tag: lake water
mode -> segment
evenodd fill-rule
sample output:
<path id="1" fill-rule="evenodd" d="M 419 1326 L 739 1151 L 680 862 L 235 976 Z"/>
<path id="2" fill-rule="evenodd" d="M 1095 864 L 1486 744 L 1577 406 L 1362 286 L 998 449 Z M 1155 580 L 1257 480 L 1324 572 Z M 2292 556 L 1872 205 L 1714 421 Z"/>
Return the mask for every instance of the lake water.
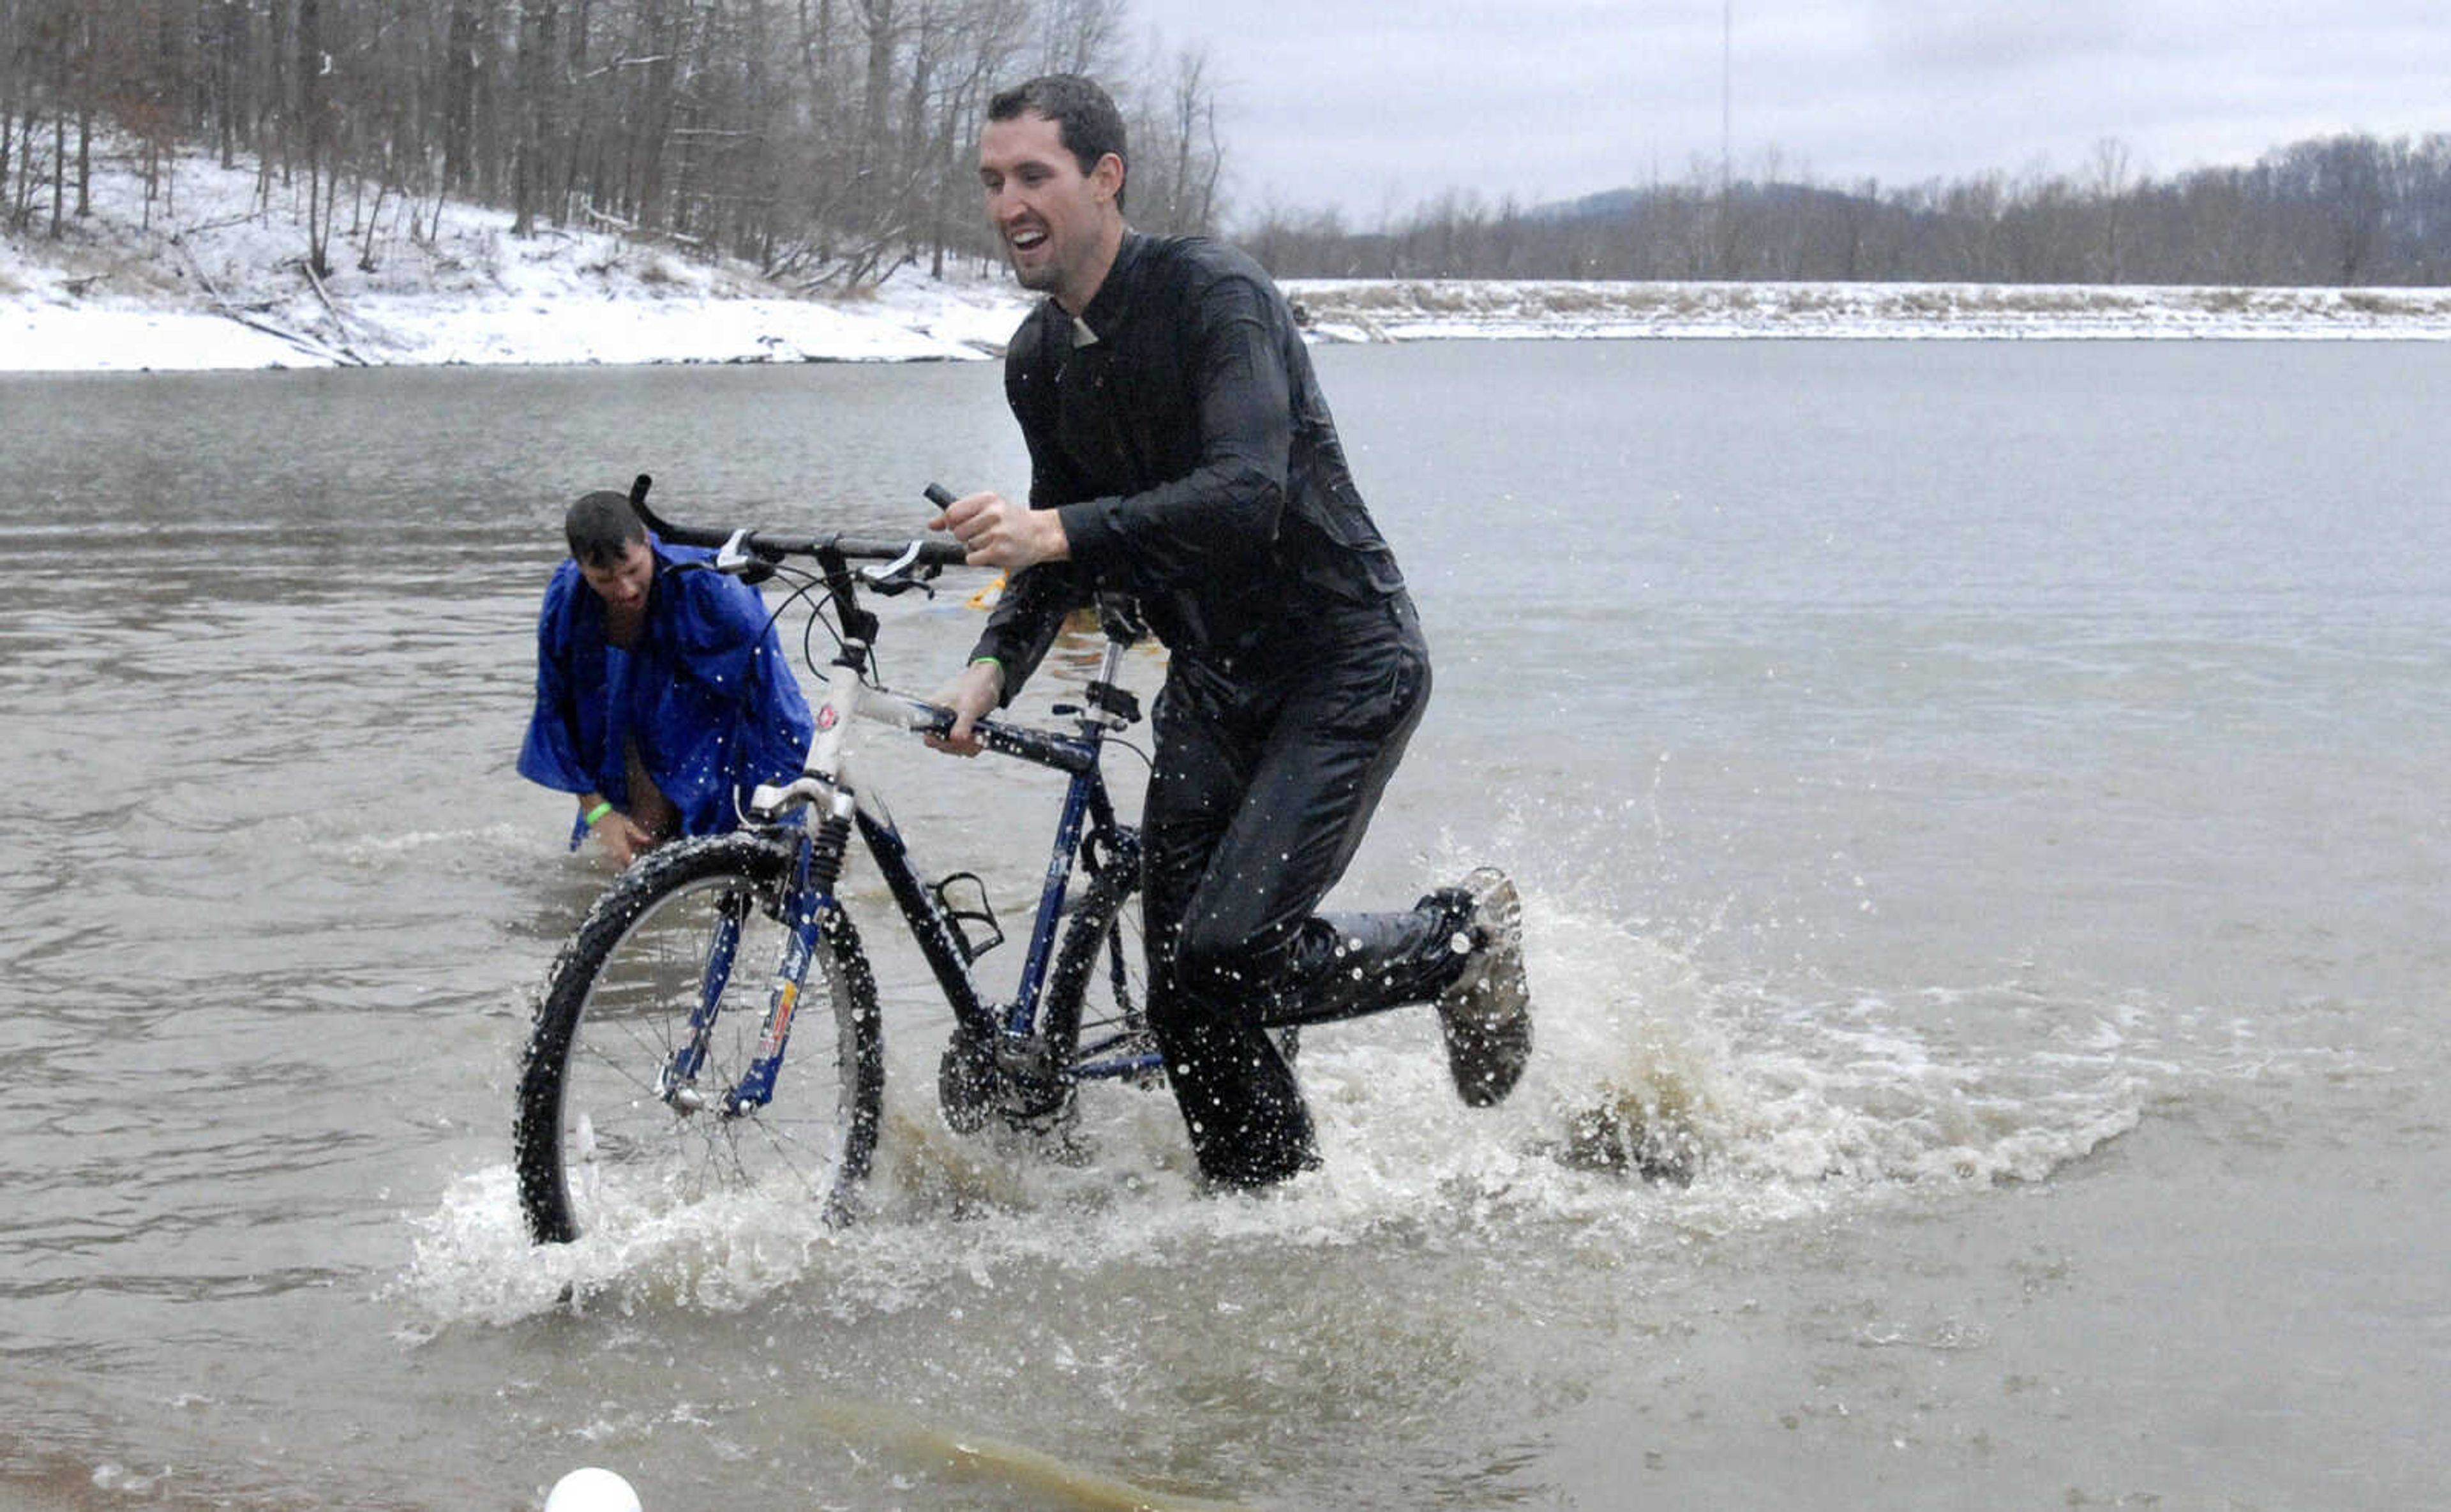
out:
<path id="1" fill-rule="evenodd" d="M 561 850 L 570 806 L 513 773 L 532 674 L 532 616 L 568 499 L 650 470 L 668 511 L 727 521 L 895 529 L 922 519 L 921 484 L 1020 486 L 1023 463 L 992 365 L 616 371 L 422 371 L 1 381 L 0 1052 L 23 1096 L 0 1149 L 0 1506 L 530 1509 L 574 1465 L 615 1467 L 656 1512 L 712 1507 L 2433 1506 L 2451 1499 L 2451 1219 L 2445 1212 L 2451 870 L 2451 348 L 2422 344 L 1447 344 L 1319 353 L 1363 487 L 1414 581 L 1439 670 L 1434 705 L 1339 901 L 1396 904 L 1480 861 L 1510 867 L 1526 889 L 1539 1044 L 1523 1090 L 1489 1113 L 1458 1106 L 1423 1011 L 1312 1032 L 1302 1054 L 1328 1166 L 1272 1199 L 1198 1196 L 1168 1102 L 1122 1090 L 1090 1111 L 1099 1157 L 1078 1168 L 947 1134 L 930 1102 L 944 1019 L 890 958 L 892 1082 L 875 1221 L 838 1234 L 790 1205 L 700 1216 L 543 1252 L 523 1243 L 508 1173 L 511 1089 L 532 991 L 604 876 Z M 981 869 L 1008 911 L 1034 885 L 1050 787 L 878 737 L 870 763 L 927 865 Z M 958 596 L 887 605 L 886 672 L 925 692 L 957 662 L 976 622 Z M 1685 1182 L 1596 1168 L 1575 1133 L 1613 1108 Z"/>

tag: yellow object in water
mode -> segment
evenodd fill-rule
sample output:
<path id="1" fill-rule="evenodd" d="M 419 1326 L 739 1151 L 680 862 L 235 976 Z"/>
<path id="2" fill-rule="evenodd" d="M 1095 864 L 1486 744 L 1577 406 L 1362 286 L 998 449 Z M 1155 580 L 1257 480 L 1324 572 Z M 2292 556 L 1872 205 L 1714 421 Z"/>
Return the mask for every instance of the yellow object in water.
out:
<path id="1" fill-rule="evenodd" d="M 1068 1463 L 1049 1454 L 1026 1446 L 952 1431 L 879 1404 L 833 1399 L 803 1404 L 812 1418 L 848 1438 L 884 1445 L 929 1467 L 975 1483 L 991 1483 L 1025 1503 L 1108 1512 L 1241 1512 L 1235 1503 L 1170 1495 Z"/>

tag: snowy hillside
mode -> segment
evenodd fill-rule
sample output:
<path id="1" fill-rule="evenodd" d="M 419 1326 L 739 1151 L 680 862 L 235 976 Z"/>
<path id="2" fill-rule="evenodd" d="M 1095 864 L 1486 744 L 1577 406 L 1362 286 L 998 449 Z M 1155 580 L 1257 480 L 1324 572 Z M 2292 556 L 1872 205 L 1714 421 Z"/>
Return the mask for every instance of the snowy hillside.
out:
<path id="1" fill-rule="evenodd" d="M 1021 293 L 992 275 L 942 284 L 905 269 L 873 292 L 839 299 L 799 297 L 737 264 L 711 264 L 657 244 L 541 226 L 534 237 L 514 238 L 510 213 L 454 204 L 342 203 L 334 221 L 328 279 L 309 277 L 303 185 L 262 187 L 252 167 L 224 170 L 209 157 L 183 156 L 150 206 L 131 159 L 114 152 L 98 158 L 88 217 L 67 216 L 63 239 L 49 240 L 47 211 L 28 237 L 0 239 L 0 370 L 156 369 L 394 363 L 606 363 L 980 358 L 998 349 L 1026 306 Z"/>

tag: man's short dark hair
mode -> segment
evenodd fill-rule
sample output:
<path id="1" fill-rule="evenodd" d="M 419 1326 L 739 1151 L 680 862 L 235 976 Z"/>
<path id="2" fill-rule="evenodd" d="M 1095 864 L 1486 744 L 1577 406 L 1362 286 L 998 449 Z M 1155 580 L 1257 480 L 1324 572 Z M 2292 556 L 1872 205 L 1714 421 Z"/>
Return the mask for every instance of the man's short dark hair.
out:
<path id="1" fill-rule="evenodd" d="M 612 490 L 587 493 L 571 505 L 565 517 L 565 533 L 571 556 L 583 566 L 601 568 L 618 566 L 627 558 L 630 545 L 646 541 L 646 528 L 625 495 Z"/>
<path id="2" fill-rule="evenodd" d="M 992 122 L 1010 121 L 1028 111 L 1056 124 L 1062 145 L 1073 155 L 1082 173 L 1088 176 L 1105 154 L 1113 153 L 1128 171 L 1126 127 L 1121 113 L 1108 93 L 1093 80 L 1079 74 L 1059 73 L 1038 76 L 994 94 L 989 103 L 988 119 Z M 1124 193 L 1120 185 L 1115 198 L 1118 210 L 1124 206 Z"/>

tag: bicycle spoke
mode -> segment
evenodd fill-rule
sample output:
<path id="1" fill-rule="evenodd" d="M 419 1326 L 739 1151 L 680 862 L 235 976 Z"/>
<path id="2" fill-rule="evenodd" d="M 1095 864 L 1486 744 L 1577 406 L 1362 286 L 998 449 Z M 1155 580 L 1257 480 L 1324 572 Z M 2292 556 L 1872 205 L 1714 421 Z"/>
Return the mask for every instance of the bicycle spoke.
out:
<path id="1" fill-rule="evenodd" d="M 789 852 L 741 835 L 683 846 L 624 878 L 585 927 L 551 986 L 522 1083 L 520 1151 L 522 1199 L 537 1235 L 559 1240 L 590 1228 L 631 1223 L 716 1193 L 773 1187 L 829 1199 L 863 1171 L 868 1149 L 852 1137 L 854 1114 L 874 1105 L 873 1076 L 847 1096 L 842 1078 L 875 1058 L 853 1051 L 873 1030 L 873 1014 L 857 1014 L 831 949 L 820 949 L 801 987 L 804 1016 L 772 1104 L 731 1118 L 716 1110 L 723 1090 L 737 1085 L 756 1055 L 773 970 L 783 959 L 787 931 L 763 909 L 741 907 L 759 882 L 779 878 Z M 697 1031 L 707 1029 L 693 1098 L 658 1091 Z M 729 952 L 732 969 L 710 969 L 710 956 Z M 864 1138 L 873 1133 L 873 1112 L 859 1127 Z M 711 1018 L 702 998 L 717 991 Z"/>

